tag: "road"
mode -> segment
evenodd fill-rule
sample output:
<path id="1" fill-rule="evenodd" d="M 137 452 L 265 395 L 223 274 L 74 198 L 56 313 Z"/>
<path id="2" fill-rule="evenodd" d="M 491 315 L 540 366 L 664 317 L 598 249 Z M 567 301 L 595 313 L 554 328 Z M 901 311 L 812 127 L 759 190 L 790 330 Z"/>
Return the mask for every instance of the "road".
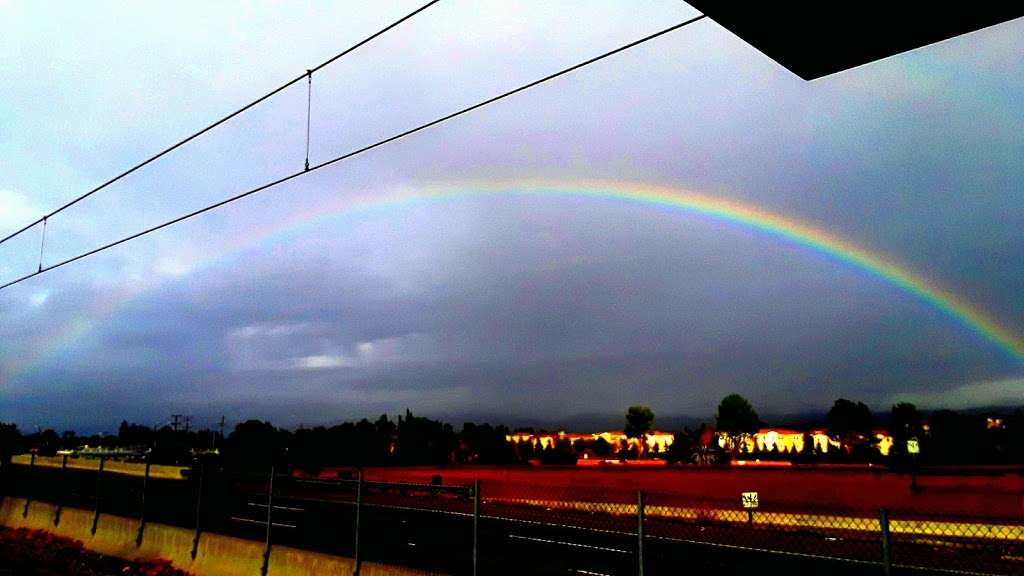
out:
<path id="1" fill-rule="evenodd" d="M 529 466 L 383 467 L 366 469 L 366 479 L 399 482 L 427 483 L 438 474 L 446 484 L 471 485 L 475 479 L 484 482 L 488 495 L 549 500 L 593 500 L 632 503 L 638 490 L 705 502 L 721 502 L 731 507 L 737 503 L 741 492 L 758 491 L 763 505 L 775 506 L 781 511 L 798 511 L 810 509 L 832 509 L 844 513 L 856 511 L 874 514 L 882 507 L 892 511 L 922 512 L 966 518 L 1020 521 L 1024 516 L 1024 467 L 985 468 L 924 470 L 919 477 L 920 491 L 912 491 L 910 474 L 897 473 L 880 466 L 871 467 L 795 466 L 783 469 L 753 469 L 738 467 L 662 467 L 658 468 Z"/>
<path id="2" fill-rule="evenodd" d="M 877 517 L 803 511 L 755 512 L 751 523 L 738 508 L 695 506 L 676 495 L 652 493 L 649 498 L 644 525 L 644 562 L 647 575 L 674 574 L 683 566 L 721 574 L 747 574 L 755 570 L 848 574 L 881 573 L 882 548 Z M 593 490 L 578 500 L 511 499 L 499 491 L 489 491 L 485 482 L 480 505 L 478 553 L 482 574 L 550 574 L 635 575 L 638 568 L 637 505 L 630 502 L 610 502 L 593 499 Z M 100 511 L 130 517 L 145 515 L 148 521 L 193 528 L 198 515 L 202 529 L 262 541 L 266 530 L 267 489 L 264 475 L 207 476 L 203 484 L 203 508 L 195 510 L 199 479 L 175 480 L 149 479 L 143 511 L 141 478 L 113 474 L 98 478 L 94 471 L 17 468 L 4 476 L 4 492 L 90 509 L 96 505 L 98 491 Z M 472 564 L 473 501 L 468 488 L 367 483 L 364 487 L 359 553 L 365 559 L 455 574 L 467 574 Z M 990 523 L 1010 531 L 985 529 L 986 524 L 953 518 L 928 518 L 934 525 L 897 515 L 893 517 L 892 556 L 895 565 L 927 568 L 913 573 L 1024 574 L 1024 540 L 1020 536 L 1021 523 Z M 351 557 L 354 549 L 355 483 L 315 481 L 280 476 L 274 482 L 272 542 Z"/>

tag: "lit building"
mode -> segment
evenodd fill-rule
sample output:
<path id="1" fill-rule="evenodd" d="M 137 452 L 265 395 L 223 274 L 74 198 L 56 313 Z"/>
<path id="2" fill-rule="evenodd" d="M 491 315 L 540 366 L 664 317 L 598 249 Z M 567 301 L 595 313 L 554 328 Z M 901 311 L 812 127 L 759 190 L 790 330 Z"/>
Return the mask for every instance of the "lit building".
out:
<path id="1" fill-rule="evenodd" d="M 566 440 L 571 444 L 580 440 L 587 441 L 591 441 L 595 439 L 595 435 L 589 434 L 568 433 L 564 431 L 560 431 L 556 433 L 545 433 L 515 432 L 506 436 L 506 441 L 517 444 L 522 442 L 526 442 L 532 445 L 539 444 L 542 449 L 552 448 L 561 440 Z"/>
<path id="2" fill-rule="evenodd" d="M 735 439 L 725 432 L 718 432 L 718 442 L 720 447 L 728 449 L 733 441 L 741 442 L 745 452 L 749 453 L 757 451 L 764 452 L 770 452 L 776 449 L 780 452 L 803 453 L 805 446 L 805 432 L 793 429 L 783 428 L 763 428 L 752 434 L 744 435 Z M 827 451 L 830 440 L 825 432 L 816 430 L 809 433 L 814 443 L 821 452 Z"/>
<path id="3" fill-rule="evenodd" d="M 827 429 L 814 429 L 809 432 L 812 438 L 813 443 L 813 447 L 818 449 L 819 453 L 826 453 L 831 449 L 839 450 L 842 446 L 840 441 L 829 436 Z"/>
<path id="4" fill-rule="evenodd" d="M 879 451 L 882 456 L 888 456 L 895 440 L 889 435 L 887 431 L 881 430 L 876 430 L 874 433 L 876 444 Z"/>
<path id="5" fill-rule="evenodd" d="M 821 454 L 842 450 L 845 444 L 839 439 L 831 437 L 826 429 L 822 428 L 805 431 L 788 428 L 762 428 L 755 433 L 736 436 L 723 432 L 717 432 L 718 445 L 725 450 L 731 450 L 735 444 L 745 453 L 762 453 L 777 452 L 783 454 L 802 454 L 809 449 Z M 588 446 L 598 439 L 603 439 L 611 448 L 613 452 L 623 447 L 638 449 L 641 443 L 640 438 L 628 438 L 623 431 L 608 431 L 597 433 L 583 434 L 560 431 L 556 433 L 537 433 L 520 431 L 507 435 L 506 440 L 514 444 L 525 443 L 545 449 L 555 447 L 559 441 L 567 441 L 571 446 L 583 440 Z M 662 431 L 652 431 L 645 435 L 645 448 L 643 452 L 650 454 L 663 452 L 671 446 L 674 440 L 674 434 Z M 877 449 L 882 456 L 888 456 L 895 440 L 884 430 L 874 430 L 869 437 L 861 437 L 861 442 L 869 444 Z"/>
<path id="6" fill-rule="evenodd" d="M 674 442 L 674 434 L 660 431 L 651 431 L 645 435 L 646 445 L 646 452 L 655 451 L 656 446 L 659 452 L 666 449 Z M 594 434 L 592 435 L 594 440 L 601 438 L 613 446 L 621 446 L 624 440 L 629 448 L 635 448 L 640 446 L 640 438 L 628 438 L 623 431 L 610 431 Z"/>
<path id="7" fill-rule="evenodd" d="M 783 428 L 762 428 L 753 434 L 749 434 L 734 438 L 724 432 L 718 432 L 718 445 L 724 449 L 729 449 L 732 442 L 742 442 L 743 450 L 748 453 L 759 452 L 771 452 L 776 450 L 781 453 L 803 453 L 806 448 L 816 449 L 818 453 L 827 453 L 831 450 L 838 450 L 842 448 L 840 440 L 830 437 L 826 429 L 815 429 L 805 432 L 793 429 Z M 872 442 L 883 456 L 887 456 L 893 444 L 893 439 L 885 430 L 873 432 Z M 812 443 L 811 447 L 805 446 L 808 436 Z"/>
<path id="8" fill-rule="evenodd" d="M 556 433 L 545 433 L 515 432 L 506 436 L 506 441 L 517 444 L 523 442 L 535 445 L 539 443 L 541 448 L 546 449 L 553 446 L 561 440 L 567 440 L 571 445 L 578 441 L 591 442 L 602 439 L 615 449 L 622 446 L 623 441 L 630 448 L 637 448 L 640 444 L 640 438 L 628 438 L 623 431 L 610 431 L 588 434 L 570 433 L 560 431 Z M 672 433 L 657 431 L 650 431 L 646 436 L 646 452 L 663 451 L 673 443 L 674 437 Z"/>

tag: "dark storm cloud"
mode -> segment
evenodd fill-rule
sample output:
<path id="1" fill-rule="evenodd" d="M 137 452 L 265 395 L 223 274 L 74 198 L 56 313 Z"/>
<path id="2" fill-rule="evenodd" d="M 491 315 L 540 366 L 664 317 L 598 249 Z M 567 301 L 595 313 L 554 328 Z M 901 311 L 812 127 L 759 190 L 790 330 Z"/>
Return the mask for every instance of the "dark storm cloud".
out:
<path id="1" fill-rule="evenodd" d="M 556 419 L 570 412 L 602 411 L 641 398 L 669 412 L 705 415 L 724 392 L 738 390 L 756 399 L 763 409 L 816 408 L 853 389 L 869 397 L 884 398 L 898 392 L 947 384 L 951 367 L 985 377 L 1000 360 L 989 347 L 925 305 L 878 281 L 808 251 L 785 246 L 749 231 L 646 208 L 572 200 L 555 201 L 490 198 L 463 203 L 453 215 L 445 205 L 409 208 L 361 222 L 358 232 L 333 241 L 334 258 L 314 254 L 337 224 L 331 221 L 268 253 L 245 253 L 157 289 L 122 308 L 97 330 L 95 352 L 67 366 L 62 374 L 40 373 L 34 382 L 75 381 L 75 386 L 48 387 L 53 397 L 35 410 L 46 412 L 69 401 L 69 393 L 110 403 L 103 413 L 129 408 L 141 419 L 154 419 L 170 407 L 210 416 L 224 410 L 241 419 L 249 411 L 292 424 L 411 408 L 440 414 L 499 407 L 504 412 Z M 433 242 L 414 265 L 379 270 L 369 263 L 389 254 L 416 251 L 429 236 Z M 435 226 L 447 218 L 458 218 L 463 230 Z M 907 322 L 924 322 L 929 329 L 907 330 Z M 374 238 L 379 255 L 367 250 L 366 238 Z M 21 402 L 29 409 L 38 391 Z M 799 391 L 799 402 L 782 396 Z"/>

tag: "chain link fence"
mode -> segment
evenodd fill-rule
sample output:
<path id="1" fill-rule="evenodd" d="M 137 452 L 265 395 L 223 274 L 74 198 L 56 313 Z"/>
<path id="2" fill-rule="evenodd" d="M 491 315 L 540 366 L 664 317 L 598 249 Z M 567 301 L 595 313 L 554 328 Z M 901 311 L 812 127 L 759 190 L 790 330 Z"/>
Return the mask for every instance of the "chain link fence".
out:
<path id="1" fill-rule="evenodd" d="M 687 572 L 725 574 L 773 571 L 805 572 L 827 570 L 835 574 L 971 574 L 1001 576 L 1024 574 L 1024 518 L 956 517 L 898 510 L 869 510 L 736 499 L 720 500 L 656 492 L 590 486 L 554 487 L 493 481 L 468 485 L 444 485 L 438 476 L 429 484 L 366 481 L 356 470 L 338 479 L 306 478 L 272 472 L 227 473 L 197 464 L 184 478 L 153 477 L 142 466 L 134 473 L 100 464 L 94 470 L 50 465 L 43 467 L 33 464 L 5 464 L 0 474 L 2 495 L 25 498 L 24 515 L 35 501 L 57 504 L 53 522 L 58 525 L 62 506 L 94 510 L 94 526 L 107 514 L 139 519 L 138 545 L 150 521 L 194 530 L 194 550 L 208 531 L 264 542 L 266 560 L 278 545 L 355 558 L 356 575 L 363 560 L 446 574 L 499 574 L 660 575 Z"/>

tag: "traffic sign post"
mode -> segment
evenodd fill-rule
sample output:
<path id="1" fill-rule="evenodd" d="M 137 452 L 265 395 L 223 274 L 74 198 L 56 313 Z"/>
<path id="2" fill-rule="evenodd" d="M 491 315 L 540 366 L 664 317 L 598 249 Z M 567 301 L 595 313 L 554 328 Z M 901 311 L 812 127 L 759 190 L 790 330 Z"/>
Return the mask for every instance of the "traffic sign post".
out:
<path id="1" fill-rule="evenodd" d="M 748 523 L 753 524 L 753 510 L 759 507 L 759 496 L 757 492 L 743 492 L 741 495 L 741 504 L 744 509 L 746 509 L 748 517 Z"/>
<path id="2" fill-rule="evenodd" d="M 917 481 L 917 463 L 918 455 L 920 452 L 920 446 L 917 437 L 908 438 L 906 445 L 907 451 L 911 458 L 911 468 L 912 480 L 911 489 L 914 493 L 920 490 Z"/>

